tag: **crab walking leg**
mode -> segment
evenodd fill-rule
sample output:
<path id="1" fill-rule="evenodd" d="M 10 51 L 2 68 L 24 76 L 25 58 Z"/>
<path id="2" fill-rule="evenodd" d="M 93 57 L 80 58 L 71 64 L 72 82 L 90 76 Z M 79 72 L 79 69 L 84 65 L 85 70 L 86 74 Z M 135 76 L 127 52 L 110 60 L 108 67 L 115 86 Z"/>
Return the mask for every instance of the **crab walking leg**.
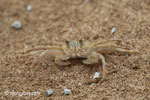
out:
<path id="1" fill-rule="evenodd" d="M 140 51 L 134 50 L 128 50 L 120 48 L 114 48 L 115 51 L 124 53 L 133 54 L 138 54 L 139 52 Z"/>
<path id="2" fill-rule="evenodd" d="M 60 56 L 56 56 L 55 61 L 56 64 L 59 65 L 66 66 L 64 65 L 69 65 L 72 64 L 68 61 L 64 61 L 64 60 L 68 60 L 70 58 L 68 56 L 62 55 L 58 55 Z"/>
<path id="3" fill-rule="evenodd" d="M 99 57 L 102 61 L 103 75 L 104 78 L 105 76 L 105 74 L 108 73 L 108 72 L 106 68 L 106 64 L 105 57 L 101 54 L 99 54 Z"/>
<path id="4" fill-rule="evenodd" d="M 24 58 L 37 54 L 42 52 L 40 51 L 36 51 L 28 54 L 21 55 L 20 58 Z"/>
<path id="5" fill-rule="evenodd" d="M 63 48 L 56 46 L 48 46 L 46 47 L 38 47 L 30 49 L 24 52 L 25 53 L 29 53 L 35 51 L 44 50 L 48 50 L 52 49 L 61 50 Z"/>
<path id="6" fill-rule="evenodd" d="M 37 56 L 37 54 L 42 52 L 43 51 L 38 52 L 40 51 L 37 52 L 33 54 L 28 54 L 21 56 L 21 58 L 28 57 L 28 58 L 25 62 L 25 64 L 29 62 L 27 61 L 29 61 L 36 56 Z M 33 56 L 32 57 L 32 55 L 33 55 Z"/>
<path id="7" fill-rule="evenodd" d="M 104 78 L 106 76 L 104 75 L 108 72 L 106 68 L 106 62 L 104 56 L 102 54 L 94 52 L 94 54 L 93 52 L 90 56 L 89 55 L 87 59 L 82 62 L 85 64 L 91 64 L 98 63 L 101 58 L 102 61 L 103 75 Z"/>
<path id="8" fill-rule="evenodd" d="M 106 41 L 98 41 L 94 43 L 94 45 L 103 44 L 103 45 L 106 44 L 104 45 L 109 44 L 113 44 L 120 43 L 122 41 L 120 40 L 108 40 Z"/>
<path id="9" fill-rule="evenodd" d="M 110 48 L 116 48 L 129 49 L 126 47 L 119 46 L 116 44 L 106 44 L 108 45 L 104 44 L 100 44 L 102 45 L 97 45 L 95 46 L 97 50 L 99 49 L 103 49 L 107 48 L 105 49 Z"/>
<path id="10" fill-rule="evenodd" d="M 37 56 L 34 56 L 34 60 L 33 63 L 30 65 L 30 70 L 33 77 L 33 72 L 32 69 L 47 52 L 47 51 L 42 51 L 41 54 L 38 57 Z M 36 58 L 37 57 L 37 58 Z"/>
<path id="11" fill-rule="evenodd" d="M 109 46 L 98 46 L 97 48 L 97 52 L 99 52 L 103 54 L 114 53 L 112 52 L 124 53 L 133 54 L 137 54 L 140 52 L 137 50 L 130 50 L 127 48 L 123 48 L 118 46 L 114 46 L 113 45 Z"/>
<path id="12" fill-rule="evenodd" d="M 59 42 L 49 42 L 45 44 L 49 45 L 63 45 L 63 43 Z"/>

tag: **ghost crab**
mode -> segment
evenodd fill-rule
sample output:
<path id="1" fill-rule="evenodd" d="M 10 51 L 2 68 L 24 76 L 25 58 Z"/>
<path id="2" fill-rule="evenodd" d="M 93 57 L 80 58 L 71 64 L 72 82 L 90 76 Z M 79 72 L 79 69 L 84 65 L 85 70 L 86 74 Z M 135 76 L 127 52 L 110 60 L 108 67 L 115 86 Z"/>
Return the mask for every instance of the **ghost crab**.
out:
<path id="1" fill-rule="evenodd" d="M 51 45 L 39 47 L 33 48 L 25 51 L 24 53 L 26 53 L 21 57 L 27 57 L 33 55 L 39 54 L 39 57 L 35 57 L 33 58 L 38 58 L 33 62 L 31 66 L 35 66 L 35 65 L 39 60 L 39 59 L 40 58 L 46 54 L 52 55 L 55 56 L 55 63 L 58 65 L 68 65 L 72 64 L 67 60 L 71 59 L 78 58 L 87 58 L 81 62 L 85 63 L 83 64 L 91 64 L 98 63 L 100 59 L 102 61 L 103 77 L 107 73 L 105 57 L 104 58 L 103 54 L 106 54 L 114 52 L 118 52 L 131 54 L 138 53 L 138 51 L 134 50 L 129 50 L 128 48 L 124 48 L 124 47 L 117 45 L 121 42 L 120 40 L 116 40 L 96 41 L 93 42 L 81 40 L 73 40 L 71 41 L 66 41 L 63 43 L 58 42 L 54 43 L 54 44 L 56 45 Z M 53 44 L 53 43 L 49 43 L 49 44 Z"/>

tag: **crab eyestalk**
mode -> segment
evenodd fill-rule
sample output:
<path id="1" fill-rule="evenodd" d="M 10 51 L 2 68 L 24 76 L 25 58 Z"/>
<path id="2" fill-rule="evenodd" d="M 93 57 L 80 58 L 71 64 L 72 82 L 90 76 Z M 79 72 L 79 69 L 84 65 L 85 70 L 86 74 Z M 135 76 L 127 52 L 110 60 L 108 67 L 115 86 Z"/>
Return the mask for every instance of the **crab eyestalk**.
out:
<path id="1" fill-rule="evenodd" d="M 70 48 L 70 46 L 69 41 L 65 41 L 66 45 L 66 47 Z"/>
<path id="2" fill-rule="evenodd" d="M 83 40 L 81 39 L 80 41 L 79 39 L 80 47 L 83 47 Z"/>

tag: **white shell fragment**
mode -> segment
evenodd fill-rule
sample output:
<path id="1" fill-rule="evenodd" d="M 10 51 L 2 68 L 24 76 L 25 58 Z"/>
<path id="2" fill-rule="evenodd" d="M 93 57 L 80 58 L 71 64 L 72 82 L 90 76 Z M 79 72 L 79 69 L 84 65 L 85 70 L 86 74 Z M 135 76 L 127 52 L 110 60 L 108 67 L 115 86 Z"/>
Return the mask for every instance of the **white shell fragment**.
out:
<path id="1" fill-rule="evenodd" d="M 11 26 L 16 29 L 18 29 L 22 28 L 22 25 L 20 21 L 14 21 Z"/>
<path id="2" fill-rule="evenodd" d="M 116 28 L 114 26 L 111 31 L 111 34 L 114 34 L 116 32 Z"/>
<path id="3" fill-rule="evenodd" d="M 70 89 L 64 89 L 63 93 L 66 95 L 68 95 L 72 93 Z"/>
<path id="4" fill-rule="evenodd" d="M 33 10 L 32 9 L 32 6 L 27 6 L 26 10 L 29 11 Z"/>
<path id="5" fill-rule="evenodd" d="M 93 75 L 93 79 L 99 78 L 100 74 L 99 72 L 95 72 L 94 77 Z"/>
<path id="6" fill-rule="evenodd" d="M 91 0 L 84 0 L 84 2 L 89 2 Z"/>
<path id="7" fill-rule="evenodd" d="M 49 96 L 51 96 L 53 94 L 53 90 L 49 89 L 46 91 L 46 95 Z"/>

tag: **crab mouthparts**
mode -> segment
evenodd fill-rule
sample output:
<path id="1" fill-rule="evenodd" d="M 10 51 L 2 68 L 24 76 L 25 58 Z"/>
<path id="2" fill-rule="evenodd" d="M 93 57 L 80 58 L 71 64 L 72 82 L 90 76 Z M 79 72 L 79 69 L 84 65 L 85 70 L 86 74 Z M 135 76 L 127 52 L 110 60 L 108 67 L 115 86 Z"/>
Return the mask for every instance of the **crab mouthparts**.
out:
<path id="1" fill-rule="evenodd" d="M 72 51 L 72 56 L 75 57 L 80 57 L 80 51 L 76 50 L 73 52 Z"/>

